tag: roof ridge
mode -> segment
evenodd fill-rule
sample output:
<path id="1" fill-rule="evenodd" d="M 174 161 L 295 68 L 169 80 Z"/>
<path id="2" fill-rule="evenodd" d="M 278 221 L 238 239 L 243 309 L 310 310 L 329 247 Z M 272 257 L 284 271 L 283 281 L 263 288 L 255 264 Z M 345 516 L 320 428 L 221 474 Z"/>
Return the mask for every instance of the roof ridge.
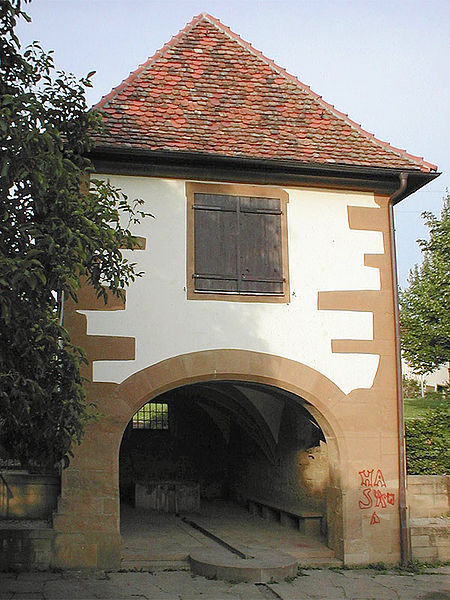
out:
<path id="1" fill-rule="evenodd" d="M 291 74 L 285 69 L 277 64 L 274 60 L 267 57 L 260 51 L 244 40 L 237 34 L 219 20 L 208 13 L 201 13 L 201 15 L 212 24 L 219 28 L 229 37 L 251 52 L 257 57 L 261 59 L 278 73 L 302 88 L 317 99 L 325 108 L 333 113 L 338 118 L 344 121 L 359 132 L 383 148 L 387 148 L 402 157 L 405 157 L 411 161 L 427 167 L 431 170 L 437 170 L 437 166 L 431 163 L 426 162 L 422 157 L 410 154 L 404 149 L 397 148 L 389 143 L 379 139 L 373 134 L 364 129 L 361 125 L 351 119 L 347 114 L 340 111 L 333 105 L 324 100 L 322 96 L 313 91 L 308 85 L 299 80 L 296 76 Z"/>
<path id="2" fill-rule="evenodd" d="M 184 37 L 196 24 L 207 16 L 207 13 L 201 13 L 197 15 L 189 22 L 175 35 L 135 70 L 130 72 L 130 73 L 119 85 L 115 87 L 107 94 L 101 98 L 99 102 L 92 106 L 92 109 L 104 108 L 106 104 L 124 89 L 129 84 L 135 79 L 147 68 L 167 52 L 176 42 Z"/>

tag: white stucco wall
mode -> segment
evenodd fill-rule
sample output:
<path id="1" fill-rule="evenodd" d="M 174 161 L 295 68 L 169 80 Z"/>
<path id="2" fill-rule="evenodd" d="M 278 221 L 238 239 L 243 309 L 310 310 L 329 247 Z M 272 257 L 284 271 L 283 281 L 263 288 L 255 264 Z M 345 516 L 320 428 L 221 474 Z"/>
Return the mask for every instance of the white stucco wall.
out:
<path id="1" fill-rule="evenodd" d="M 349 230 L 347 206 L 377 207 L 371 193 L 345 192 L 311 189 L 285 188 L 289 194 L 288 215 L 288 232 L 291 303 L 276 304 L 186 300 L 186 204 L 185 181 L 131 176 L 109 176 L 110 181 L 124 191 L 130 198 L 139 197 L 145 200 L 146 208 L 156 219 L 146 219 L 133 232 L 147 239 L 146 251 L 126 252 L 145 274 L 129 287 L 125 311 L 112 312 L 84 311 L 88 319 L 88 334 L 132 336 L 136 338 L 136 359 L 132 361 L 97 361 L 94 365 L 94 380 L 119 383 L 138 370 L 173 356 L 194 351 L 224 348 L 249 350 L 274 354 L 301 362 L 317 370 L 337 384 L 346 394 L 354 389 L 371 387 L 379 361 L 377 355 L 345 354 L 332 354 L 331 339 L 372 339 L 372 313 L 340 311 L 318 311 L 317 306 L 318 292 L 330 290 L 379 290 L 380 286 L 379 269 L 364 266 L 364 253 L 383 253 L 382 235 L 377 232 Z"/>

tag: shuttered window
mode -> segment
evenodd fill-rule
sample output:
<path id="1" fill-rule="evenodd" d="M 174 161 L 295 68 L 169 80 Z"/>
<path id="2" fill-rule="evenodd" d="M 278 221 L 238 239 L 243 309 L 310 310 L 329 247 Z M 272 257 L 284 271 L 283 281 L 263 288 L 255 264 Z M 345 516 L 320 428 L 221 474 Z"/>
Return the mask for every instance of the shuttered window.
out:
<path id="1" fill-rule="evenodd" d="M 286 275 L 283 271 L 283 242 L 282 229 L 283 203 L 280 197 L 269 197 L 256 195 L 215 193 L 194 191 L 192 195 L 193 227 L 193 267 L 191 275 L 193 282 L 192 291 L 202 294 L 213 294 L 283 296 L 286 291 Z M 222 189 L 226 186 L 216 186 Z"/>
<path id="2" fill-rule="evenodd" d="M 283 294 L 282 254 L 281 245 L 280 199 L 207 194 L 195 193 L 194 210 L 195 252 L 195 287 L 197 291 L 209 292 L 213 291 L 242 293 Z"/>

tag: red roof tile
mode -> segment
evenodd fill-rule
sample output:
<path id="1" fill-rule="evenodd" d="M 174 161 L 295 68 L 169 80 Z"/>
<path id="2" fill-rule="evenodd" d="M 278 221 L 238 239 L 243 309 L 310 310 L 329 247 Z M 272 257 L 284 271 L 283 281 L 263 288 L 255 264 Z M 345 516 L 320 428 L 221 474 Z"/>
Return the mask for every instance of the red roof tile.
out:
<path id="1" fill-rule="evenodd" d="M 106 128 L 104 133 L 95 137 L 96 148 L 111 147 L 125 150 L 176 151 L 202 153 L 219 156 L 288 160 L 311 164 L 332 164 L 417 170 L 428 172 L 436 170 L 435 166 L 377 139 L 270 60 L 210 15 L 202 14 L 195 18 L 167 44 L 99 102 L 95 107 L 103 113 Z"/>

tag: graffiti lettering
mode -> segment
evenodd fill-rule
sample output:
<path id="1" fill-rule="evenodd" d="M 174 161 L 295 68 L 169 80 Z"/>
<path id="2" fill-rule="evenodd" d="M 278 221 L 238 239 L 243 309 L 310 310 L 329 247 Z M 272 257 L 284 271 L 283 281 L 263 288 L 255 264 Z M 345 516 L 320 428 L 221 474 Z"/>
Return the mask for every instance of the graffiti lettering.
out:
<path id="1" fill-rule="evenodd" d="M 358 472 L 361 481 L 362 493 L 363 498 L 358 501 L 359 508 L 363 510 L 373 508 L 382 509 L 387 508 L 388 504 L 394 507 L 395 503 L 395 493 L 386 492 L 374 488 L 386 488 L 387 486 L 381 470 L 369 469 L 364 469 Z M 380 523 L 380 519 L 375 510 L 371 515 L 370 522 L 371 525 Z"/>
<path id="2" fill-rule="evenodd" d="M 386 505 L 386 500 L 387 494 L 382 493 L 378 490 L 373 490 L 374 495 L 376 499 L 376 503 L 375 506 L 377 507 L 386 508 L 387 504 Z"/>
<path id="3" fill-rule="evenodd" d="M 361 487 L 386 487 L 386 483 L 383 475 L 380 469 L 376 470 L 375 478 L 374 475 L 374 469 L 369 470 L 362 470 L 358 472 L 361 478 Z"/>
<path id="4" fill-rule="evenodd" d="M 362 492 L 365 498 L 365 502 L 364 500 L 360 500 L 359 503 L 359 508 L 362 509 L 367 509 L 372 507 L 373 502 L 371 496 L 371 489 L 364 489 Z"/>
<path id="5" fill-rule="evenodd" d="M 374 511 L 371 517 L 370 524 L 371 525 L 380 523 L 380 519 L 378 515 L 377 515 L 375 511 Z"/>
<path id="6" fill-rule="evenodd" d="M 370 487 L 372 486 L 373 474 L 373 469 L 371 470 L 363 470 L 359 472 L 359 474 L 361 478 L 361 486 L 364 487 Z"/>
<path id="7" fill-rule="evenodd" d="M 386 483 L 382 473 L 381 470 L 378 469 L 375 477 L 374 484 L 373 482 L 374 487 L 378 486 L 382 487 L 386 487 Z"/>

